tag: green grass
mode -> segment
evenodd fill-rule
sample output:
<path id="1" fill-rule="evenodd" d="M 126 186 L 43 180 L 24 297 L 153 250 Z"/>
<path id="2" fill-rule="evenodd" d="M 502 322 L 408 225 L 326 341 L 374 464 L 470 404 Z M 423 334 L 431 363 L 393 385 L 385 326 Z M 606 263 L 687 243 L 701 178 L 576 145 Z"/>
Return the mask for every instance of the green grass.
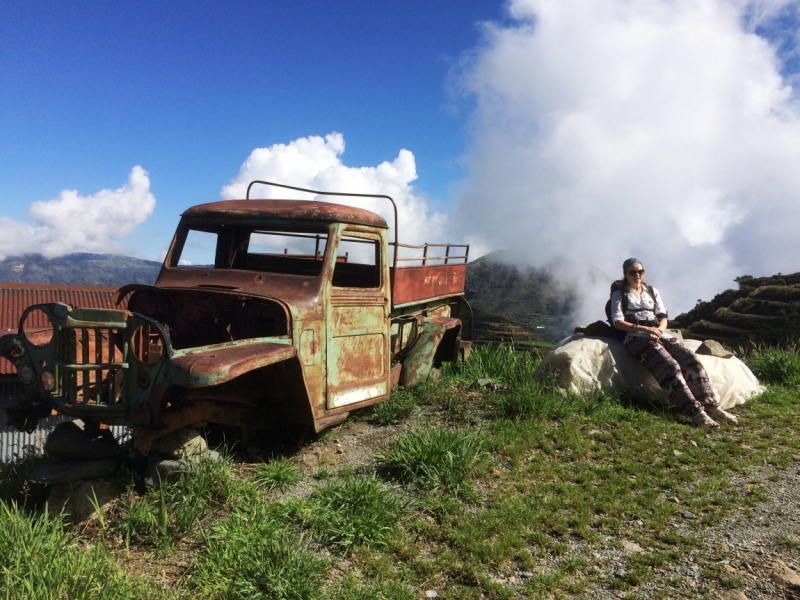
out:
<path id="1" fill-rule="evenodd" d="M 405 483 L 410 483 L 422 489 L 440 489 L 457 493 L 471 490 L 470 477 L 481 472 L 489 464 L 489 458 L 486 452 L 487 445 L 485 439 L 477 432 L 467 429 L 454 430 L 438 429 L 421 429 L 410 433 L 398 439 L 388 451 L 380 452 L 377 456 L 378 463 L 384 472 Z"/>
<path id="2" fill-rule="evenodd" d="M 332 481 L 315 491 L 308 501 L 295 504 L 292 508 L 296 519 L 319 540 L 335 548 L 348 552 L 357 546 L 378 547 L 386 544 L 406 510 L 405 504 L 398 495 L 374 476 L 366 477 L 353 476 L 340 481 Z"/>
<path id="3" fill-rule="evenodd" d="M 279 500 L 264 489 L 287 489 L 303 477 L 291 461 L 278 458 L 256 468 L 240 467 L 231 456 L 183 475 L 177 482 L 140 497 L 130 491 L 105 517 L 104 535 L 66 528 L 59 519 L 42 518 L 29 506 L 26 511 L 6 502 L 8 514 L 0 522 L 1 597 L 116 597 L 244 599 L 269 598 L 357 600 L 371 598 L 412 599 L 433 588 L 445 599 L 585 597 L 610 588 L 625 597 L 639 597 L 644 583 L 665 591 L 675 589 L 669 575 L 658 572 L 691 557 L 712 589 L 742 586 L 742 582 L 720 567 L 728 551 L 704 546 L 701 529 L 752 507 L 766 497 L 760 480 L 734 486 L 732 476 L 746 476 L 754 466 L 790 467 L 800 453 L 795 421 L 800 400 L 795 354 L 763 347 L 746 358 L 769 381 L 767 393 L 736 409 L 741 425 L 710 432 L 693 426 L 688 418 L 601 392 L 588 398 L 560 392 L 548 383 L 530 379 L 539 356 L 502 347 L 476 348 L 472 361 L 444 369 L 445 378 L 413 390 L 403 390 L 378 413 L 378 406 L 366 418 L 381 424 L 401 423 L 399 435 L 378 454 L 375 467 L 319 467 L 290 500 Z M 188 561 L 187 571 L 163 584 L 147 577 L 131 580 L 117 562 L 128 556 L 127 548 L 151 561 Z M 619 545 L 622 537 L 640 545 L 645 552 L 621 558 L 619 566 L 603 564 L 598 574 L 592 552 Z M 8 480 L 0 482 L 3 497 L 20 499 L 30 463 L 7 468 Z M 800 547 L 797 535 L 776 535 L 774 544 L 789 553 Z M 477 377 L 503 383 L 507 389 L 491 391 L 472 386 Z M 677 527 L 684 509 L 696 514 L 688 533 Z M 518 571 L 530 571 L 532 575 L 519 580 Z"/>
<path id="4" fill-rule="evenodd" d="M 750 354 L 746 359 L 747 364 L 762 383 L 786 386 L 800 386 L 800 355 L 790 350 L 771 347 L 763 347 Z"/>
<path id="5" fill-rule="evenodd" d="M 284 457 L 279 457 L 259 466 L 254 476 L 254 480 L 256 484 L 269 490 L 279 489 L 284 492 L 301 480 L 300 472 L 297 466 Z"/>
<path id="6" fill-rule="evenodd" d="M 378 423 L 385 425 L 389 425 L 399 422 L 408 418 L 418 404 L 418 398 L 412 390 L 398 389 L 392 392 L 390 400 L 375 405 L 372 410 Z"/>
<path id="7" fill-rule="evenodd" d="M 166 597 L 169 593 L 143 581 L 135 582 L 122 570 L 106 548 L 101 545 L 84 543 L 68 528 L 60 517 L 45 513 L 34 515 L 24 511 L 15 503 L 0 502 L 0 592 L 1 597 L 28 600 L 62 598 L 76 599 L 105 598 Z"/>
<path id="8" fill-rule="evenodd" d="M 541 361 L 541 356 L 538 352 L 518 351 L 512 346 L 504 345 L 486 345 L 473 348 L 468 361 L 461 361 L 455 365 L 444 364 L 443 373 L 456 376 L 467 380 L 488 379 L 508 385 L 516 385 L 525 384 L 533 379 L 534 371 Z"/>
<path id="9" fill-rule="evenodd" d="M 328 562 L 309 549 L 299 531 L 286 527 L 281 512 L 259 500 L 249 505 L 240 504 L 228 518 L 218 522 L 204 538 L 205 551 L 199 555 L 191 572 L 189 587 L 197 596 L 217 600 L 254 600 L 264 598 L 295 600 L 312 600 L 324 597 L 322 591 L 323 578 L 328 568 Z"/>
<path id="10" fill-rule="evenodd" d="M 193 470 L 181 474 L 176 482 L 163 485 L 157 490 L 142 496 L 137 495 L 132 488 L 124 495 L 118 506 L 117 513 L 110 526 L 110 534 L 121 538 L 126 548 L 142 546 L 164 552 L 173 547 L 213 512 L 222 510 L 237 502 L 252 501 L 258 498 L 258 490 L 252 482 L 240 480 L 231 473 L 231 457 L 224 453 L 217 462 L 205 459 L 200 461 Z"/>

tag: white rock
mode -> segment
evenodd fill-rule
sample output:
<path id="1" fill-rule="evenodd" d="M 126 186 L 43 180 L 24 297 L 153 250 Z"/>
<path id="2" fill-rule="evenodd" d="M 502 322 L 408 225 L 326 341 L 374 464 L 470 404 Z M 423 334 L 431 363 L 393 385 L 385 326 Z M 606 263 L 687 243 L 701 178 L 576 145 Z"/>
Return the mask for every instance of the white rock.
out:
<path id="1" fill-rule="evenodd" d="M 613 394 L 627 393 L 650 402 L 667 405 L 667 399 L 655 380 L 639 362 L 632 359 L 618 339 L 587 336 L 577 333 L 559 342 L 543 359 L 537 368 L 536 373 L 555 372 L 558 386 L 570 392 L 588 395 L 598 388 Z M 736 357 L 722 358 L 706 355 L 696 355 L 707 372 L 714 390 L 719 398 L 721 408 L 728 409 L 761 394 L 764 390 L 750 369 Z M 694 352 L 702 343 L 695 340 L 684 340 L 684 344 Z"/>

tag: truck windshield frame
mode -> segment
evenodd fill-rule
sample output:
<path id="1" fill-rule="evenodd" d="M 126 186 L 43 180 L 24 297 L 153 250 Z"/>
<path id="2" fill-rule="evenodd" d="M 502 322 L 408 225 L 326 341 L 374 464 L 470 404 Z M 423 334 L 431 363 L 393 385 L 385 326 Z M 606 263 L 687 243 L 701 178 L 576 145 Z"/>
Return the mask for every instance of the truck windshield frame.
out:
<path id="1" fill-rule="evenodd" d="M 322 273 L 328 251 L 328 241 L 331 237 L 331 228 L 327 226 L 288 226 L 278 223 L 216 223 L 190 222 L 181 225 L 176 234 L 174 244 L 167 261 L 169 268 L 189 269 L 242 270 L 247 271 L 317 277 Z M 192 252 L 208 258 L 199 265 Z M 209 238 L 202 240 L 206 236 L 215 236 L 215 239 Z M 195 240 L 201 240 L 199 246 Z M 213 264 L 209 263 L 213 255 Z"/>

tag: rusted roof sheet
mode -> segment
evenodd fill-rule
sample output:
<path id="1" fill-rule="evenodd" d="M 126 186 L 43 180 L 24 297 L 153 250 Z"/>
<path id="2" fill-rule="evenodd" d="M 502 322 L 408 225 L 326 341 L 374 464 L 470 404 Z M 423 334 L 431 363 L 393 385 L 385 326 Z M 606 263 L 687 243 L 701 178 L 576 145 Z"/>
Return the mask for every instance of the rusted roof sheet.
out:
<path id="1" fill-rule="evenodd" d="M 354 207 L 331 203 L 315 201 L 287 200 L 229 200 L 198 205 L 190 208 L 183 214 L 187 216 L 209 216 L 218 217 L 227 215 L 283 219 L 316 220 L 327 222 L 339 222 L 384 228 L 388 228 L 386 221 L 378 215 L 370 211 Z"/>
<path id="2" fill-rule="evenodd" d="M 19 283 L 0 283 L 0 335 L 18 331 L 19 321 L 25 309 L 32 305 L 53 302 L 62 302 L 76 307 L 93 308 L 112 308 L 125 309 L 127 305 L 127 297 L 118 307 L 113 304 L 112 298 L 118 287 L 51 285 Z M 43 313 L 36 311 L 31 317 L 30 327 L 44 327 L 48 325 L 47 320 Z M 17 373 L 14 366 L 5 359 L 0 358 L 0 375 Z"/>

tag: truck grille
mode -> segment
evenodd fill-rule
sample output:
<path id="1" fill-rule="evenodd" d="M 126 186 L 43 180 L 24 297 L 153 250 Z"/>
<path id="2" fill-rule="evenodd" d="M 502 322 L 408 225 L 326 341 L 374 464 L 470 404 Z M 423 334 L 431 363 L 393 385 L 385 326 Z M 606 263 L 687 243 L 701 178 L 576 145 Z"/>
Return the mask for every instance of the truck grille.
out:
<path id="1" fill-rule="evenodd" d="M 65 327 L 55 325 L 54 331 L 56 348 L 55 381 L 54 393 L 64 398 L 69 402 L 85 405 L 110 406 L 119 403 L 122 394 L 123 372 L 128 366 L 125 359 L 129 351 L 124 329 Z"/>

